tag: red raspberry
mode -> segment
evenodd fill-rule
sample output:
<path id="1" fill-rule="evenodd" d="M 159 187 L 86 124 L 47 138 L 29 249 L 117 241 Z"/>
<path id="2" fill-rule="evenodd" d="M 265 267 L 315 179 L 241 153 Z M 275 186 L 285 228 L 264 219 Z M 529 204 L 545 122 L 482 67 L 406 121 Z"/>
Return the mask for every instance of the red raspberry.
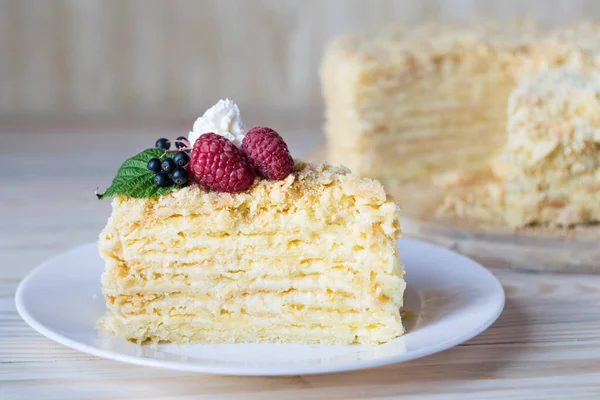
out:
<path id="1" fill-rule="evenodd" d="M 214 133 L 205 133 L 198 138 L 194 144 L 190 157 L 190 161 L 188 165 L 188 172 L 192 181 L 203 185 L 211 189 L 222 192 L 239 192 L 248 189 L 252 184 L 256 175 L 254 170 L 246 155 L 239 149 L 228 139 Z"/>
<path id="2" fill-rule="evenodd" d="M 254 166 L 257 170 L 259 175 L 268 179 L 277 180 L 283 179 L 293 172 L 294 166 L 294 161 L 283 138 L 277 132 L 270 128 L 257 126 L 249 130 L 243 140 L 241 148 L 247 155 Z"/>

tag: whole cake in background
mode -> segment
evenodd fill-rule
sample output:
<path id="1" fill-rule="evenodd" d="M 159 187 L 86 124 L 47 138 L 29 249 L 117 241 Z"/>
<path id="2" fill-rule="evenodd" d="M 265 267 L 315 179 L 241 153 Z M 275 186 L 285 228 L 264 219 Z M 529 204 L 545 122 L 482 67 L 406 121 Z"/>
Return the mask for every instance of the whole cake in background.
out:
<path id="1" fill-rule="evenodd" d="M 405 286 L 402 267 L 397 256 L 396 240 L 399 236 L 398 207 L 387 197 L 381 184 L 373 180 L 352 175 L 347 169 L 294 161 L 280 135 L 268 127 L 255 127 L 247 131 L 241 121 L 238 107 L 232 101 L 221 101 L 197 120 L 190 135 L 173 141 L 160 139 L 156 148 L 146 150 L 124 163 L 108 191 L 98 197 L 114 195 L 113 212 L 99 238 L 99 253 L 107 266 L 101 278 L 108 311 L 99 324 L 105 329 L 129 340 L 179 343 L 208 342 L 280 342 L 342 344 L 387 342 L 403 333 L 400 311 Z M 172 141 L 179 148 L 171 149 Z"/>
<path id="2" fill-rule="evenodd" d="M 377 31 L 343 36 L 333 41 L 327 48 L 321 68 L 321 75 L 326 108 L 326 129 L 329 162 L 345 165 L 357 174 L 380 179 L 387 187 L 398 187 L 415 182 L 441 182 L 453 173 L 461 177 L 447 184 L 455 186 L 437 212 L 461 217 L 496 218 L 514 228 L 534 223 L 563 226 L 600 220 L 599 207 L 582 204 L 597 198 L 600 187 L 600 175 L 597 168 L 600 151 L 596 121 L 576 113 L 566 114 L 563 108 L 553 106 L 559 96 L 567 96 L 565 104 L 590 90 L 572 84 L 588 78 L 600 65 L 600 24 L 584 23 L 552 29 L 541 29 L 530 23 L 505 24 L 488 22 L 467 24 L 438 23 L 413 26 L 399 24 Z M 555 180 L 550 169 L 560 165 L 550 163 L 533 173 L 529 165 L 512 156 L 517 137 L 526 137 L 534 148 L 542 145 L 548 128 L 529 123 L 515 131 L 507 113 L 509 97 L 516 99 L 524 89 L 516 88 L 523 82 L 535 82 L 534 86 L 554 87 L 537 91 L 553 98 L 543 112 L 526 104 L 520 105 L 519 115 L 541 112 L 548 121 L 557 121 L 579 132 L 585 127 L 586 134 L 565 134 L 561 140 L 564 145 L 574 136 L 580 137 L 578 145 L 586 150 L 568 156 L 583 161 L 585 169 L 573 173 L 587 176 L 575 184 L 567 174 Z M 552 79 L 536 76 L 549 68 L 564 71 L 551 74 Z M 580 194 L 553 198 L 554 194 L 574 191 Z M 581 78 L 573 79 L 572 73 L 580 74 Z"/>

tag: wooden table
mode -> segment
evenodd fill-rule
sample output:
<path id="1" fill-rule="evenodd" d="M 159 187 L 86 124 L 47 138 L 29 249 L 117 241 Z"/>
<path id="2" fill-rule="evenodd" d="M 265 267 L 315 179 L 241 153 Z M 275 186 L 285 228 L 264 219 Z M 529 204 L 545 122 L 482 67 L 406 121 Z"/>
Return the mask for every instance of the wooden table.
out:
<path id="1" fill-rule="evenodd" d="M 16 313 L 14 295 L 19 281 L 38 264 L 49 257 L 76 245 L 95 240 L 109 213 L 109 201 L 97 201 L 93 195 L 96 186 L 106 188 L 120 162 L 135 151 L 152 144 L 157 137 L 185 134 L 191 125 L 192 118 L 151 118 L 113 121 L 71 119 L 53 120 L 14 118 L 0 120 L 0 299 L 0 399 L 217 399 L 290 399 L 294 398 L 329 399 L 385 398 L 446 399 L 600 399 L 600 276 L 533 274 L 490 268 L 503 284 L 507 295 L 506 308 L 497 322 L 483 334 L 464 344 L 441 353 L 405 363 L 371 370 L 325 375 L 278 378 L 254 378 L 196 375 L 128 365 L 87 355 L 52 342 L 29 328 Z M 302 154 L 322 140 L 319 131 L 320 120 L 289 111 L 267 121 L 262 113 L 252 113 L 247 122 L 273 125 L 285 134 L 294 154 Z"/>

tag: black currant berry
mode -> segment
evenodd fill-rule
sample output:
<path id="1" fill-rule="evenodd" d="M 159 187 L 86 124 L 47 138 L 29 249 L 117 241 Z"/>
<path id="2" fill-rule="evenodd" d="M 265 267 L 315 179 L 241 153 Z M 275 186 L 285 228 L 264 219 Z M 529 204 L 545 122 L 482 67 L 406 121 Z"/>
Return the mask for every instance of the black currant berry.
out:
<path id="1" fill-rule="evenodd" d="M 173 171 L 176 167 L 175 163 L 172 158 L 164 158 L 161 164 L 162 171 L 165 172 L 169 173 Z"/>
<path id="2" fill-rule="evenodd" d="M 173 160 L 177 166 L 181 167 L 185 166 L 189 162 L 189 158 L 188 154 L 183 151 L 179 151 L 173 156 Z"/>
<path id="3" fill-rule="evenodd" d="M 169 173 L 162 172 L 158 172 L 154 177 L 154 182 L 157 186 L 162 187 L 166 187 L 172 184 L 172 181 L 168 174 Z"/>
<path id="4" fill-rule="evenodd" d="M 188 175 L 187 171 L 183 168 L 177 168 L 173 171 L 172 176 L 172 178 L 175 183 L 179 185 L 182 185 L 188 182 Z"/>
<path id="5" fill-rule="evenodd" d="M 184 143 L 187 142 L 187 138 L 185 136 L 181 136 L 176 139 L 176 143 L 175 144 L 177 149 L 181 148 L 186 147 L 188 146 Z"/>
<path id="6" fill-rule="evenodd" d="M 162 148 L 168 150 L 170 147 L 170 142 L 168 139 L 164 138 L 161 138 L 156 141 L 155 146 L 157 148 Z"/>
<path id="7" fill-rule="evenodd" d="M 149 160 L 147 165 L 147 169 L 153 172 L 157 173 L 161 171 L 161 160 L 158 158 L 153 158 Z"/>

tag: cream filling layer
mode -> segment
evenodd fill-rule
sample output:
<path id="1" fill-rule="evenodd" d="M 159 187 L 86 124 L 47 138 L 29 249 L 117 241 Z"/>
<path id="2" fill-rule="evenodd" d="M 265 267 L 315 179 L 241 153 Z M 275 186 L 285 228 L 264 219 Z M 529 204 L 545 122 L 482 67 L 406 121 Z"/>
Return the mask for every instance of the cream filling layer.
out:
<path id="1" fill-rule="evenodd" d="M 316 288 L 311 291 L 301 291 L 293 289 L 283 292 L 270 292 L 260 291 L 244 293 L 227 298 L 212 296 L 208 294 L 189 294 L 176 292 L 159 295 L 127 295 L 107 296 L 107 303 L 109 310 L 118 314 L 136 314 L 145 313 L 152 314 L 159 311 L 169 313 L 172 309 L 184 313 L 199 312 L 203 311 L 214 316 L 221 315 L 225 312 L 230 313 L 239 313 L 251 315 L 275 315 L 295 309 L 308 311 L 315 310 L 332 313 L 345 312 L 358 312 L 384 310 L 389 313 L 396 313 L 402 305 L 402 297 L 391 299 L 383 295 L 358 296 L 354 293 L 336 292 L 329 289 Z M 356 291 L 360 293 L 371 289 L 357 287 Z"/>
<path id="2" fill-rule="evenodd" d="M 364 292 L 374 295 L 384 294 L 389 297 L 395 298 L 401 296 L 398 289 L 402 283 L 401 278 L 395 275 L 378 273 L 366 277 L 351 273 L 346 268 L 337 268 L 328 274 L 314 273 L 308 275 L 303 273 L 274 276 L 266 275 L 251 276 L 246 273 L 235 273 L 209 277 L 202 271 L 179 274 L 159 274 L 152 272 L 142 275 L 131 274 L 118 278 L 107 272 L 103 277 L 104 294 L 114 296 L 125 294 L 158 294 L 174 292 L 204 294 L 209 294 L 216 298 L 226 298 L 246 293 L 265 291 L 283 292 L 291 290 L 304 291 L 309 291 L 317 289 L 325 289 L 335 292 L 355 293 L 359 287 Z"/>

